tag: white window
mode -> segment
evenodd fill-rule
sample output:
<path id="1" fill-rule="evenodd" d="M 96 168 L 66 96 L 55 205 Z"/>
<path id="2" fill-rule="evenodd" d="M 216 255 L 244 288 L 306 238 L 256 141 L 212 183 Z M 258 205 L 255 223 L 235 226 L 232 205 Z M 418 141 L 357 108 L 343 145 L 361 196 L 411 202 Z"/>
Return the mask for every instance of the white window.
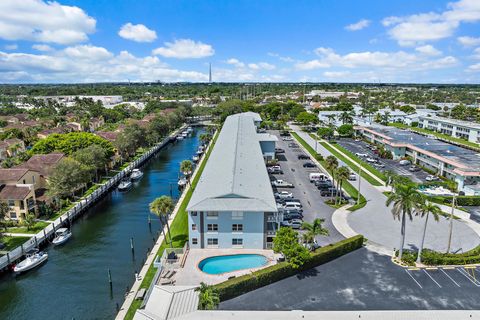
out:
<path id="1" fill-rule="evenodd" d="M 207 244 L 210 246 L 215 245 L 213 246 L 218 245 L 218 238 L 208 238 L 207 240 Z"/>
<path id="2" fill-rule="evenodd" d="M 218 212 L 207 212 L 207 218 L 214 219 L 218 218 Z"/>
<path id="3" fill-rule="evenodd" d="M 196 238 L 192 238 L 192 245 L 197 245 L 198 243 L 198 239 Z"/>
<path id="4" fill-rule="evenodd" d="M 218 232 L 218 224 L 207 224 L 207 231 L 212 232 Z"/>
<path id="5" fill-rule="evenodd" d="M 243 224 L 232 224 L 232 231 L 235 232 L 243 232 Z"/>
<path id="6" fill-rule="evenodd" d="M 243 219 L 243 212 L 232 212 L 232 219 Z"/>
<path id="7" fill-rule="evenodd" d="M 243 239 L 239 238 L 233 238 L 232 241 L 232 245 L 235 246 L 242 246 L 243 244 Z"/>
<path id="8" fill-rule="evenodd" d="M 197 228 L 196 224 L 192 224 L 192 231 L 196 231 L 197 229 Z"/>
<path id="9" fill-rule="evenodd" d="M 196 211 L 192 211 L 191 214 L 191 216 L 197 216 L 197 212 Z"/>

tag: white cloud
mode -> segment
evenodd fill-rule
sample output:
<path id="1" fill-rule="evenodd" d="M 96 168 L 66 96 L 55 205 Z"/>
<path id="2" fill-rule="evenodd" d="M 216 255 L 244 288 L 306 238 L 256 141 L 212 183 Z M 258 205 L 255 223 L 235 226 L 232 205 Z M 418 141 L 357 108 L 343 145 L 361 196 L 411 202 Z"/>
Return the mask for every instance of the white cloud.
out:
<path id="1" fill-rule="evenodd" d="M 88 15 L 79 7 L 62 5 L 57 2 L 52 1 L 46 2 L 42 0 L 0 0 L 0 38 L 7 40 L 22 40 L 64 44 L 71 44 L 86 41 L 89 35 L 95 31 L 96 20 Z"/>
<path id="2" fill-rule="evenodd" d="M 474 55 L 472 57 L 475 59 L 480 59 L 480 47 L 478 48 L 477 48 L 473 51 Z"/>
<path id="3" fill-rule="evenodd" d="M 186 59 L 187 58 L 202 58 L 212 56 L 215 52 L 212 46 L 208 44 L 205 44 L 199 41 L 198 42 L 188 39 L 180 39 L 173 42 L 165 42 L 164 45 L 166 46 L 153 50 L 153 55 L 159 55 L 170 58 Z"/>
<path id="4" fill-rule="evenodd" d="M 38 51 L 46 52 L 51 51 L 54 49 L 48 45 L 44 44 L 34 44 L 36 45 L 32 45 L 32 48 Z"/>
<path id="5" fill-rule="evenodd" d="M 81 45 L 73 47 L 69 47 L 64 50 L 65 54 L 70 57 L 76 59 L 100 60 L 110 59 L 114 55 L 106 49 L 102 47 L 98 47 L 89 45 Z"/>
<path id="6" fill-rule="evenodd" d="M 18 49 L 18 45 L 16 44 L 7 44 L 9 45 L 5 45 L 4 48 L 7 50 L 16 50 Z"/>
<path id="7" fill-rule="evenodd" d="M 271 70 L 275 69 L 275 66 L 271 64 L 264 62 L 261 62 L 257 63 L 249 63 L 248 66 L 250 69 L 257 70 L 263 69 L 266 70 Z"/>
<path id="8" fill-rule="evenodd" d="M 269 52 L 268 55 L 274 57 L 278 58 L 280 61 L 287 62 L 293 62 L 296 61 L 292 58 L 287 56 L 283 56 L 277 53 L 275 53 Z"/>
<path id="9" fill-rule="evenodd" d="M 144 24 L 138 24 L 134 25 L 131 23 L 127 23 L 122 26 L 118 33 L 119 36 L 125 39 L 131 40 L 137 42 L 152 42 L 157 39 L 157 35 L 155 31 L 147 28 Z"/>
<path id="10" fill-rule="evenodd" d="M 242 68 L 245 67 L 245 64 L 237 59 L 235 58 L 231 58 L 227 60 L 226 63 L 234 66 L 238 68 Z"/>
<path id="11" fill-rule="evenodd" d="M 388 33 L 392 39 L 396 40 L 400 45 L 407 46 L 411 46 L 430 41 L 434 41 L 446 38 L 452 36 L 461 23 L 480 21 L 480 1 L 476 0 L 460 0 L 460 1 L 449 3 L 446 10 L 440 13 L 431 12 L 418 14 L 402 17 L 387 17 L 382 21 L 383 25 L 389 28 Z"/>
<path id="12" fill-rule="evenodd" d="M 117 81 L 166 81 L 170 82 L 177 81 L 208 81 L 208 75 L 200 72 L 180 70 L 171 67 L 161 61 L 156 56 L 137 57 L 126 51 L 121 52 L 117 56 L 104 48 L 91 46 L 68 47 L 64 50 L 41 54 L 11 53 L 0 52 L 0 82 L 94 82 Z"/>
<path id="13" fill-rule="evenodd" d="M 477 64 L 470 65 L 467 69 L 466 71 L 471 72 L 480 72 L 480 63 L 475 63 Z"/>
<path id="14" fill-rule="evenodd" d="M 336 53 L 333 49 L 320 47 L 313 51 L 319 56 L 319 58 L 304 62 L 297 63 L 295 66 L 297 70 L 311 70 L 323 68 L 337 67 L 341 67 L 349 69 L 382 70 L 389 70 L 398 72 L 402 72 L 408 69 L 411 71 L 416 70 L 425 70 L 431 68 L 447 68 L 457 64 L 457 59 L 451 56 L 440 58 L 436 60 L 431 60 L 432 54 L 425 54 L 425 52 L 433 53 L 432 48 L 424 48 L 420 50 L 425 51 L 418 55 L 403 51 L 389 52 L 375 51 L 353 52 L 342 55 Z"/>
<path id="15" fill-rule="evenodd" d="M 361 30 L 369 26 L 371 22 L 372 21 L 365 19 L 363 19 L 355 23 L 345 26 L 345 29 L 351 31 L 356 31 Z"/>
<path id="16" fill-rule="evenodd" d="M 425 46 L 420 46 L 414 49 L 418 52 L 429 56 L 437 56 L 442 54 L 442 52 L 431 45 L 423 45 Z"/>
<path id="17" fill-rule="evenodd" d="M 344 78 L 349 75 L 350 75 L 350 72 L 346 71 L 326 71 L 322 74 L 326 77 L 329 78 Z"/>
<path id="18" fill-rule="evenodd" d="M 459 43 L 466 47 L 476 46 L 480 45 L 480 37 L 477 38 L 468 36 L 460 36 L 462 37 L 458 37 L 457 39 Z"/>

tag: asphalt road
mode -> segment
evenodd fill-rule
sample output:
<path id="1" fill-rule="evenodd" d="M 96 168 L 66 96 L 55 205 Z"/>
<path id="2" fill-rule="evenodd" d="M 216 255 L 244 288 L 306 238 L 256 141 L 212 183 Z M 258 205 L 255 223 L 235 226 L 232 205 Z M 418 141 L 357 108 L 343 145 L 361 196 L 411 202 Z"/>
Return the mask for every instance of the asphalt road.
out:
<path id="1" fill-rule="evenodd" d="M 382 168 L 376 168 L 380 171 L 386 171 L 390 170 L 400 175 L 409 177 L 412 181 L 417 182 L 426 182 L 425 178 L 429 175 L 426 171 L 420 170 L 415 172 L 411 172 L 407 169 L 411 166 L 400 166 L 399 161 L 388 159 L 380 159 L 380 162 L 386 167 Z M 374 158 L 378 158 L 378 155 L 374 154 L 371 150 L 366 147 L 368 144 L 363 141 L 355 141 L 352 139 L 338 139 L 337 143 L 354 154 L 358 152 L 359 153 L 365 153 Z M 375 167 L 374 165 L 371 166 Z"/>
<path id="2" fill-rule="evenodd" d="M 480 302 L 478 296 L 480 289 L 480 270 L 462 268 L 450 270 L 421 270 L 411 271 L 393 264 L 389 261 L 389 257 L 377 254 L 363 248 L 328 263 L 315 268 L 221 303 L 218 309 L 225 310 L 303 310 L 307 311 L 334 310 L 389 310 L 480 309 Z"/>
<path id="3" fill-rule="evenodd" d="M 299 148 L 293 148 L 287 146 L 295 141 L 283 141 L 278 131 L 269 132 L 275 134 L 278 138 L 277 147 L 285 150 L 285 153 L 276 154 L 284 174 L 279 174 L 273 175 L 275 178 L 284 180 L 293 184 L 296 188 L 280 188 L 277 190 L 286 190 L 293 193 L 294 197 L 300 200 L 303 206 L 304 221 L 311 222 L 316 218 L 322 218 L 326 220 L 323 226 L 329 230 L 330 234 L 328 237 L 317 237 L 317 241 L 320 245 L 324 245 L 344 239 L 344 237 L 336 230 L 331 221 L 331 217 L 335 209 L 324 203 L 328 198 L 320 196 L 320 192 L 313 184 L 309 182 L 309 173 L 316 172 L 322 172 L 317 168 L 304 168 L 303 164 L 309 160 L 298 160 L 298 155 L 303 153 L 303 149 Z"/>

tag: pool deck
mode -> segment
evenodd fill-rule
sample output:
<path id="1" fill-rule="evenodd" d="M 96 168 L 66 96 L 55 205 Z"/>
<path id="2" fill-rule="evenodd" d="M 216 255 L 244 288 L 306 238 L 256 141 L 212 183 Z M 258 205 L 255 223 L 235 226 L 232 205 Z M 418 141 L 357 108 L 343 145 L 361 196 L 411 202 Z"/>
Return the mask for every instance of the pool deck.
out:
<path id="1" fill-rule="evenodd" d="M 248 249 L 191 249 L 188 254 L 184 267 L 177 270 L 177 274 L 175 275 L 176 281 L 176 285 L 198 285 L 202 282 L 212 285 L 225 281 L 232 276 L 239 276 L 276 264 L 276 256 L 272 250 Z M 199 262 L 206 258 L 215 256 L 226 255 L 235 255 L 237 254 L 258 254 L 263 255 L 268 259 L 268 263 L 266 265 L 259 268 L 249 269 L 245 269 L 221 274 L 213 275 L 202 272 L 198 267 Z"/>

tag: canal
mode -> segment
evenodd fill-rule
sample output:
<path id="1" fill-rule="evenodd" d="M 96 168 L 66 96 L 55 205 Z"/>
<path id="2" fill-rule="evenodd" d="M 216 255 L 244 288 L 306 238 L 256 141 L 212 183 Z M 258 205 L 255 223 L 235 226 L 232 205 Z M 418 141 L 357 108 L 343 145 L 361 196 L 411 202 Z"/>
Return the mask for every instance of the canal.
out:
<path id="1" fill-rule="evenodd" d="M 123 193 L 114 191 L 91 207 L 85 214 L 74 223 L 72 229 L 73 237 L 62 247 L 48 247 L 49 260 L 46 264 L 21 276 L 6 274 L 0 277 L 0 319 L 113 319 L 117 312 L 117 305 L 122 306 L 126 289 L 133 284 L 135 271 L 140 270 L 148 249 L 152 248 L 160 227 L 157 216 L 151 215 L 151 229 L 148 224 L 149 204 L 153 199 L 162 195 L 172 195 L 175 199 L 179 198 L 177 183 L 180 161 L 191 158 L 199 146 L 198 136 L 204 129 L 196 128 L 190 137 L 166 146 L 143 166 L 144 176 L 130 191 Z M 135 255 L 131 255 L 130 237 L 134 238 Z M 111 270 L 113 288 L 111 291 L 108 280 L 108 269 Z"/>

